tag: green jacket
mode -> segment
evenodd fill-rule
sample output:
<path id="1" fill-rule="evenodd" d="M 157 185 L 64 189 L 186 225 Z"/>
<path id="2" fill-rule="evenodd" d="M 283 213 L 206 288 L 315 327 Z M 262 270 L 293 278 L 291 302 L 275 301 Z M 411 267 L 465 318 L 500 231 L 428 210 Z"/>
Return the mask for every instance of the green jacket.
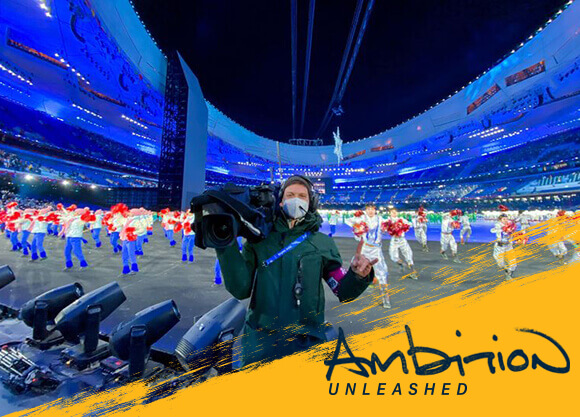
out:
<path id="1" fill-rule="evenodd" d="M 319 232 L 322 219 L 318 213 L 309 213 L 291 229 L 282 215 L 276 219 L 274 227 L 265 240 L 255 244 L 246 243 L 240 254 L 237 243 L 225 249 L 218 249 L 217 254 L 226 288 L 236 299 L 245 299 L 252 297 L 245 323 L 255 329 L 273 331 L 288 331 L 294 334 L 306 334 L 324 338 L 323 328 L 325 304 L 323 280 L 327 282 L 341 302 L 351 301 L 362 294 L 374 277 L 374 271 L 363 279 L 350 270 L 342 270 L 342 259 L 332 238 Z M 287 246 L 306 232 L 312 233 L 306 240 L 266 267 L 261 264 Z M 294 288 L 300 274 L 303 291 L 298 304 Z"/>

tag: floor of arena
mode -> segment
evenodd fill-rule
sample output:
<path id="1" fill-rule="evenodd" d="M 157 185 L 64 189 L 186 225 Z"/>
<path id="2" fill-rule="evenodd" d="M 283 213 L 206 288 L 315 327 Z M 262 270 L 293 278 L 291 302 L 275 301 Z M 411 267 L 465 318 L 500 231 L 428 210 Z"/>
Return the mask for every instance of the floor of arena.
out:
<path id="1" fill-rule="evenodd" d="M 171 331 L 156 344 L 157 348 L 172 352 L 181 337 L 193 323 L 194 318 L 201 315 L 230 297 L 223 285 L 213 286 L 215 255 L 213 250 L 202 251 L 196 248 L 196 262 L 192 264 L 182 263 L 180 246 L 170 247 L 158 225 L 145 248 L 145 256 L 139 259 L 140 272 L 135 275 L 122 276 L 120 254 L 113 254 L 107 239 L 103 240 L 103 247 L 96 249 L 92 240 L 85 246 L 85 255 L 90 265 L 88 269 L 80 271 L 76 261 L 74 270 L 64 271 L 63 253 L 64 241 L 52 236 L 47 237 L 45 245 L 49 258 L 43 261 L 30 262 L 19 253 L 11 252 L 8 240 L 0 239 L 0 264 L 9 264 L 16 275 L 16 281 L 0 290 L 0 303 L 17 308 L 26 301 L 50 289 L 73 282 L 80 282 L 87 292 L 113 281 L 118 281 L 127 297 L 127 301 L 102 323 L 101 330 L 108 333 L 120 322 L 128 319 L 144 308 L 168 299 L 174 299 L 181 313 L 182 319 Z M 388 264 L 392 309 L 386 310 L 379 304 L 378 289 L 371 287 L 355 301 L 341 305 L 326 285 L 326 318 L 335 325 L 342 327 L 347 334 L 360 333 L 372 328 L 366 323 L 386 323 L 381 319 L 421 304 L 427 300 L 432 301 L 483 284 L 496 285 L 504 281 L 503 276 L 493 262 L 472 281 L 467 277 L 458 285 L 443 285 L 443 280 L 437 272 L 446 266 L 457 272 L 469 267 L 468 263 L 457 264 L 440 258 L 438 241 L 429 241 L 430 253 L 421 252 L 417 242 L 410 240 L 414 255 L 416 267 L 420 274 L 419 280 L 403 279 L 408 270 L 403 273 L 388 257 L 388 242 L 384 242 L 383 249 Z M 546 250 L 539 258 L 519 264 L 515 276 L 530 275 L 554 267 L 554 257 Z M 335 239 L 346 267 L 354 254 L 356 243 L 353 238 L 339 237 Z M 491 260 L 492 249 L 490 244 L 471 243 L 459 246 L 459 256 L 475 248 L 483 249 Z"/>

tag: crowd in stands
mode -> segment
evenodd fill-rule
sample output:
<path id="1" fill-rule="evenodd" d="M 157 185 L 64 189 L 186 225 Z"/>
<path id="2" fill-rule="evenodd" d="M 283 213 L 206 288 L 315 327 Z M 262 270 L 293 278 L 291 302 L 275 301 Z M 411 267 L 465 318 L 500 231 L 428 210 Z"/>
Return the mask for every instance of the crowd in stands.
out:
<path id="1" fill-rule="evenodd" d="M 0 171 L 17 172 L 22 173 L 35 174 L 47 179 L 60 180 L 69 180 L 82 183 L 99 185 L 109 187 L 113 186 L 118 187 L 157 187 L 157 182 L 148 178 L 140 178 L 126 174 L 117 173 L 100 169 L 73 163 L 68 163 L 62 160 L 6 147 L 7 148 L 0 148 Z"/>
<path id="2" fill-rule="evenodd" d="M 0 134 L 2 142 L 53 155 L 56 150 L 59 157 L 77 162 L 86 162 L 98 167 L 120 170 L 125 172 L 156 175 L 158 171 L 159 158 L 130 146 L 66 123 L 45 113 L 28 108 L 4 98 L 0 98 Z"/>

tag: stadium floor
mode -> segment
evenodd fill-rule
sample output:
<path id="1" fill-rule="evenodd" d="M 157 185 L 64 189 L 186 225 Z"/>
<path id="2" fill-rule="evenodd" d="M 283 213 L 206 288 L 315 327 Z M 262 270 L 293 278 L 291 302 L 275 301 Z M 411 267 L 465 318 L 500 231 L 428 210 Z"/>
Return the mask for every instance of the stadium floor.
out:
<path id="1" fill-rule="evenodd" d="M 64 271 L 63 249 L 64 241 L 51 236 L 46 238 L 45 247 L 50 259 L 31 263 L 19 253 L 11 252 L 8 240 L 1 238 L 0 243 L 0 264 L 9 264 L 16 274 L 16 281 L 0 290 L 0 302 L 17 308 L 26 301 L 50 289 L 73 282 L 80 282 L 87 292 L 113 281 L 118 281 L 127 297 L 127 301 L 102 323 L 102 331 L 109 332 L 121 321 L 126 320 L 142 309 L 168 299 L 174 299 L 182 315 L 181 321 L 154 346 L 171 352 L 181 337 L 193 323 L 194 317 L 199 316 L 230 297 L 224 286 L 213 286 L 215 255 L 213 250 L 202 251 L 196 248 L 196 264 L 182 264 L 180 246 L 170 247 L 158 224 L 149 243 L 145 245 L 145 256 L 139 259 L 140 272 L 135 275 L 122 276 L 120 254 L 113 254 L 108 241 L 104 240 L 103 247 L 96 249 L 92 240 L 85 246 L 85 255 L 90 265 L 87 270 L 79 271 L 77 262 L 73 271 Z M 389 267 L 389 280 L 392 297 L 392 309 L 386 310 L 380 306 L 377 298 L 378 290 L 371 287 L 357 300 L 341 305 L 326 285 L 326 318 L 334 324 L 342 327 L 347 334 L 359 333 L 371 329 L 366 324 L 424 303 L 425 299 L 434 300 L 486 283 L 491 287 L 503 281 L 503 277 L 493 263 L 471 280 L 467 277 L 458 285 L 443 285 L 443 279 L 436 272 L 447 266 L 458 272 L 468 267 L 467 263 L 457 264 L 442 259 L 438 253 L 439 242 L 430 242 L 430 253 L 421 252 L 417 243 L 411 239 L 410 244 L 413 250 L 417 269 L 420 273 L 420 280 L 403 279 L 398 267 L 388 257 L 388 241 L 384 246 L 384 254 Z M 515 276 L 529 275 L 548 269 L 555 261 L 549 252 L 544 251 L 538 260 L 521 262 Z M 356 248 L 354 238 L 335 238 L 346 267 Z M 459 247 L 460 256 L 470 249 L 482 247 L 491 260 L 491 246 L 487 244 L 470 243 Z M 355 315 L 348 313 L 362 311 Z"/>

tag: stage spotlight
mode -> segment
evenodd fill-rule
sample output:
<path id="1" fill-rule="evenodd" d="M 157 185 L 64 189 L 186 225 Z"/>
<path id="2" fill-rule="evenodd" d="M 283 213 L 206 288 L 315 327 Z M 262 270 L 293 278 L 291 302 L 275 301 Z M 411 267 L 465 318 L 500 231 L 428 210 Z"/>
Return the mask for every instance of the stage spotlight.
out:
<path id="1" fill-rule="evenodd" d="M 79 343 L 79 337 L 87 332 L 87 317 L 92 306 L 100 306 L 99 321 L 103 320 L 107 317 L 121 304 L 127 299 L 125 295 L 117 282 L 113 282 L 88 293 L 83 296 L 65 308 L 56 316 L 55 321 L 56 328 L 58 329 L 66 340 L 72 343 Z"/>
<path id="2" fill-rule="evenodd" d="M 240 332 L 244 322 L 246 308 L 238 299 L 231 298 L 208 312 L 193 325 L 182 338 L 175 349 L 175 354 L 182 366 L 187 370 L 196 370 L 195 374 L 199 376 L 206 372 L 211 368 L 221 368 L 222 372 L 231 371 L 233 338 Z"/>
<path id="3" fill-rule="evenodd" d="M 70 181 L 66 180 L 64 180 L 60 183 L 65 186 L 66 186 L 70 185 Z"/>
<path id="4" fill-rule="evenodd" d="M 97 189 L 97 186 L 93 184 L 89 187 L 94 190 L 95 189 Z"/>
<path id="5" fill-rule="evenodd" d="M 13 272 L 9 266 L 8 265 L 4 265 L 0 267 L 0 289 L 4 287 L 16 279 Z"/>
<path id="6" fill-rule="evenodd" d="M 141 376 L 144 372 L 146 361 L 150 347 L 173 327 L 180 319 L 180 314 L 174 301 L 169 300 L 150 307 L 136 314 L 134 318 L 126 322 L 119 324 L 116 329 L 111 332 L 110 339 L 110 349 L 113 355 L 122 360 L 129 360 L 129 376 Z"/>
<path id="7" fill-rule="evenodd" d="M 20 310 L 20 318 L 28 327 L 33 327 L 36 321 L 35 317 L 40 309 L 46 309 L 45 323 L 53 321 L 59 312 L 64 308 L 83 296 L 84 292 L 80 283 L 73 283 L 50 290 L 30 300 L 23 305 Z"/>
<path id="8" fill-rule="evenodd" d="M 55 319 L 55 327 L 68 342 L 76 344 L 60 353 L 66 364 L 74 368 L 82 370 L 99 360 L 109 356 L 109 345 L 99 338 L 100 322 L 110 315 L 126 298 L 118 283 L 114 282 L 88 293 L 80 298 L 61 311 Z M 82 337 L 83 341 L 82 346 L 80 343 Z"/>
<path id="9" fill-rule="evenodd" d="M 27 181 L 32 181 L 34 178 L 34 176 L 30 174 L 26 174 L 24 178 Z"/>

